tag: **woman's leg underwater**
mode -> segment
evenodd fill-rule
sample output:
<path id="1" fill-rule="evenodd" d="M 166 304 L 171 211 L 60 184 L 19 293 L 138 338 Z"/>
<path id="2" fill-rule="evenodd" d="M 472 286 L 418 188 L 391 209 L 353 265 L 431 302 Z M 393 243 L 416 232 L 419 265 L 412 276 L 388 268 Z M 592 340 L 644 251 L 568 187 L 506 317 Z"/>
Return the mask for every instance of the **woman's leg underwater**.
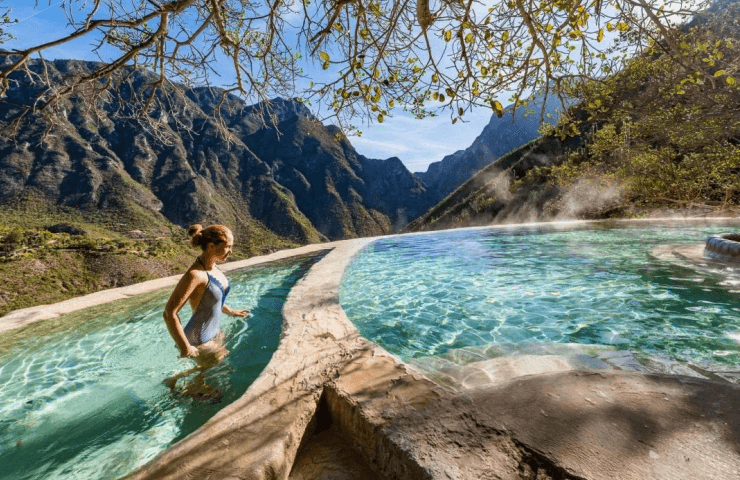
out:
<path id="1" fill-rule="evenodd" d="M 225 346 L 225 337 L 223 331 L 219 331 L 217 335 L 211 340 L 201 345 L 197 346 L 200 354 L 195 359 L 197 366 L 183 373 L 184 375 L 178 374 L 177 378 L 197 372 L 199 372 L 195 377 L 185 388 L 185 395 L 209 399 L 216 398 L 223 396 L 219 390 L 209 385 L 205 381 L 205 372 L 209 369 L 222 362 L 229 353 Z"/>

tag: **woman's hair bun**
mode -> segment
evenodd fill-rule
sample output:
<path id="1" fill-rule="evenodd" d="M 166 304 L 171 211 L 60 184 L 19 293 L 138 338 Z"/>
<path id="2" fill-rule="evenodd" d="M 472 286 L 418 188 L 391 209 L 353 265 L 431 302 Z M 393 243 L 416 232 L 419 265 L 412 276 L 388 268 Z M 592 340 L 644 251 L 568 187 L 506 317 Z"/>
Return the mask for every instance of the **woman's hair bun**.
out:
<path id="1" fill-rule="evenodd" d="M 227 241 L 229 236 L 233 234 L 229 228 L 223 225 L 212 225 L 206 228 L 199 224 L 193 224 L 188 230 L 188 234 L 191 239 L 191 245 L 194 247 L 201 247 L 204 251 L 209 243 L 219 244 Z"/>
<path id="2" fill-rule="evenodd" d="M 187 233 L 191 240 L 191 246 L 196 247 L 200 245 L 200 237 L 202 236 L 203 226 L 199 224 L 195 224 L 189 228 Z"/>

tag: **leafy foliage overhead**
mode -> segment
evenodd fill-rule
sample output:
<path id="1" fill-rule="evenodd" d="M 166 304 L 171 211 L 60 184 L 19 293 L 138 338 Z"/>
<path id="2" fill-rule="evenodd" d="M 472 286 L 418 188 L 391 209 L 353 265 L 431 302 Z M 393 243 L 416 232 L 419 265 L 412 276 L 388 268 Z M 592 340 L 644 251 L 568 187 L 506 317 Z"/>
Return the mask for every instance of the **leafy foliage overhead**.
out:
<path id="1" fill-rule="evenodd" d="M 649 206 L 666 205 L 723 207 L 740 204 L 740 88 L 737 79 L 740 74 L 740 4 L 733 1 L 714 11 L 703 21 L 688 25 L 672 37 L 681 53 L 676 56 L 666 55 L 660 43 L 652 43 L 641 56 L 633 59 L 619 72 L 603 80 L 579 82 L 572 87 L 584 98 L 580 109 L 589 117 L 582 123 L 573 118 L 563 120 L 553 131 L 562 137 L 591 128 L 587 148 L 572 153 L 562 165 L 531 172 L 530 180 L 545 174 L 564 188 L 585 177 L 614 179 L 627 188 L 624 201 Z"/>
<path id="2" fill-rule="evenodd" d="M 267 100 L 276 96 L 295 96 L 328 105 L 341 121 L 359 114 L 381 122 L 393 108 L 405 108 L 420 118 L 446 108 L 455 122 L 475 105 L 489 105 L 498 116 L 504 112 L 498 95 L 513 91 L 517 104 L 539 90 L 558 89 L 575 78 L 600 78 L 619 69 L 625 57 L 654 43 L 666 54 L 679 57 L 684 52 L 672 28 L 708 8 L 712 0 L 500 0 L 488 3 L 469 0 L 184 0 L 71 0 L 62 2 L 71 29 L 50 42 L 15 51 L 0 51 L 5 60 L 0 69 L 0 98 L 8 88 L 15 72 L 24 71 L 28 80 L 47 87 L 25 105 L 26 111 L 48 111 L 60 105 L 60 100 L 87 85 L 91 108 L 104 99 L 108 86 L 120 83 L 129 67 L 147 68 L 154 73 L 149 88 L 142 90 L 136 114 L 146 119 L 163 99 L 154 93 L 168 85 L 176 88 L 207 83 L 219 59 L 228 58 L 236 81 L 223 93 L 236 92 L 250 100 Z M 105 45 L 115 47 L 119 54 L 103 58 L 104 64 L 91 73 L 70 76 L 64 85 L 56 85 L 28 67 L 30 59 L 53 47 L 78 38 L 89 38 L 100 53 Z M 312 63 L 323 68 L 326 74 L 309 79 L 303 69 Z M 708 66 L 700 62 L 691 65 L 703 76 L 710 74 Z"/>

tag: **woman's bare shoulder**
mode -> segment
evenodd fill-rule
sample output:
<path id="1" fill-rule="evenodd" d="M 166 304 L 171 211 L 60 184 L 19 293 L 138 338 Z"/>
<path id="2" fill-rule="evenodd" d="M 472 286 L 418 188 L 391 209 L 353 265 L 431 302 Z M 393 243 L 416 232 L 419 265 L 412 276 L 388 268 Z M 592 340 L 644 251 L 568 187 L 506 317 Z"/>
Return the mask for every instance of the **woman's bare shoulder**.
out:
<path id="1" fill-rule="evenodd" d="M 200 267 L 201 266 L 196 263 L 191 266 L 188 269 L 182 277 L 186 278 L 190 281 L 195 281 L 199 283 L 206 283 L 208 280 L 208 276 L 207 272 Z"/>
<path id="2" fill-rule="evenodd" d="M 205 285 L 208 280 L 207 273 L 196 263 L 195 263 L 189 267 L 187 271 L 183 274 L 178 283 L 179 286 L 195 286 L 196 288 L 202 284 Z"/>

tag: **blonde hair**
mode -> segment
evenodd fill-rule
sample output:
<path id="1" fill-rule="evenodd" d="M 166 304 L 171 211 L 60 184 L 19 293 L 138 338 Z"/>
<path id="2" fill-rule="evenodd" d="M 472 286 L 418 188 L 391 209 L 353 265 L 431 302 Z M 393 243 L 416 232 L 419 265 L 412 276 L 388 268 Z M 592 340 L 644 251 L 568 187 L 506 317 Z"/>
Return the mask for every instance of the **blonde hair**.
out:
<path id="1" fill-rule="evenodd" d="M 194 224 L 188 230 L 188 236 L 190 237 L 191 245 L 194 247 L 199 247 L 204 251 L 209 243 L 217 244 L 228 241 L 228 236 L 233 234 L 229 228 L 223 225 L 212 225 L 206 228 L 199 224 Z"/>

